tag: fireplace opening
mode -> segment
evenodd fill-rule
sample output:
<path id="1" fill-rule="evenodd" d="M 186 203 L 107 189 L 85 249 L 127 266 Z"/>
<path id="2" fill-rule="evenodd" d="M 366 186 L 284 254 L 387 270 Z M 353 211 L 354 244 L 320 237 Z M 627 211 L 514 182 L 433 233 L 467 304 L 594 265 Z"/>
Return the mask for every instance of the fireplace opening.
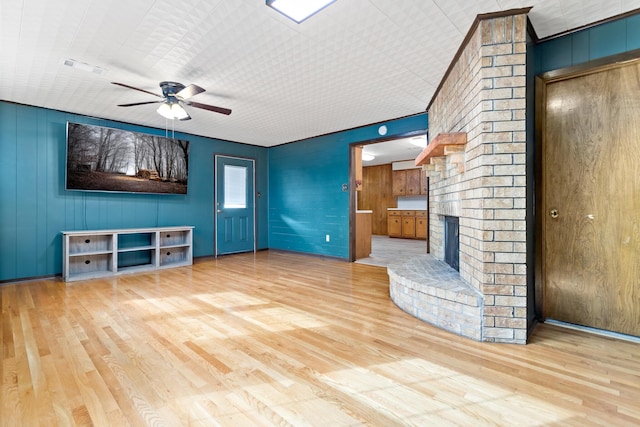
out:
<path id="1" fill-rule="evenodd" d="M 458 272 L 459 270 L 459 217 L 445 216 L 444 238 L 444 261 Z"/>

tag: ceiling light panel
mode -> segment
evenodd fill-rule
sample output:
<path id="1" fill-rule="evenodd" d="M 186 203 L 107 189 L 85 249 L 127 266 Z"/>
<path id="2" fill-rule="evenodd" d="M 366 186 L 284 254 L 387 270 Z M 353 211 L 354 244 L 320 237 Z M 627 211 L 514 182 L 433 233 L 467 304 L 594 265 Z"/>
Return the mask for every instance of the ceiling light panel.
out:
<path id="1" fill-rule="evenodd" d="M 266 0 L 266 5 L 276 10 L 291 19 L 296 23 L 300 23 L 317 13 L 337 0 Z"/>

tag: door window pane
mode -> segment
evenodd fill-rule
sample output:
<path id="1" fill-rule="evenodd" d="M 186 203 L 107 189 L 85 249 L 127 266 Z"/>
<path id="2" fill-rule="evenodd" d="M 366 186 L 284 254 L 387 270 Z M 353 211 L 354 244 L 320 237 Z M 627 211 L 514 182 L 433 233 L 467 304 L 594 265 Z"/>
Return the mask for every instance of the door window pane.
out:
<path id="1" fill-rule="evenodd" d="M 224 208 L 246 208 L 247 204 L 246 192 L 247 178 L 247 168 L 240 166 L 224 165 Z"/>

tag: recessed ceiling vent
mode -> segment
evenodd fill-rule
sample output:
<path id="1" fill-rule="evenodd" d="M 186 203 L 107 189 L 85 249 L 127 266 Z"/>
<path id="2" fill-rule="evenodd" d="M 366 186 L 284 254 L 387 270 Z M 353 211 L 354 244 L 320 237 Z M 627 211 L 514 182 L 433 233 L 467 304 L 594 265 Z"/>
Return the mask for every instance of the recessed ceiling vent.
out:
<path id="1" fill-rule="evenodd" d="M 73 59 L 64 59 L 63 64 L 70 67 L 84 71 L 93 73 L 99 75 L 106 71 L 102 68 L 85 63 L 77 61 Z"/>

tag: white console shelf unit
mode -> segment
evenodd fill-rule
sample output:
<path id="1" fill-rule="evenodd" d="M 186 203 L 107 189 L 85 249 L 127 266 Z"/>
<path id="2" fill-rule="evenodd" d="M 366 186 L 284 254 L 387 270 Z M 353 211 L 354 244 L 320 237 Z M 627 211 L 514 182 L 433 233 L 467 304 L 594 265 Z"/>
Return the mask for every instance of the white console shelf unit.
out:
<path id="1" fill-rule="evenodd" d="M 192 241 L 193 237 L 193 226 L 101 230 L 71 231 L 63 231 L 63 280 L 67 282 L 112 276 L 127 273 L 192 265 L 193 259 Z"/>

